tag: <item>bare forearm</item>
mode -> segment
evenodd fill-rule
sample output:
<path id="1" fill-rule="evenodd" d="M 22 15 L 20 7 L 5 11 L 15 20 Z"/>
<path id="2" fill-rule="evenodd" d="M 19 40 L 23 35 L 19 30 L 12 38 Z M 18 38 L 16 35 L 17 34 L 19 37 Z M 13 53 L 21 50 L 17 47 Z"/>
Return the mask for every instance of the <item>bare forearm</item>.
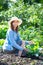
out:
<path id="1" fill-rule="evenodd" d="M 22 52 L 23 51 L 19 51 L 18 55 L 21 56 Z"/>
<path id="2" fill-rule="evenodd" d="M 23 40 L 22 43 L 21 47 L 24 48 L 25 48 L 25 42 Z M 21 56 L 21 55 L 23 51 L 24 50 L 21 51 L 20 49 L 18 55 Z"/>

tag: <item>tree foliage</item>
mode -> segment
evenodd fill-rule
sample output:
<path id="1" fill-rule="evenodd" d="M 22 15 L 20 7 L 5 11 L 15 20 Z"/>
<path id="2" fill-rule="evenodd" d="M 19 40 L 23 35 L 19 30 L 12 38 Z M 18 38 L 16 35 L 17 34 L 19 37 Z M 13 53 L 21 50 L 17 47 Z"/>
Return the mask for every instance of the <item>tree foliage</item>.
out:
<path id="1" fill-rule="evenodd" d="M 8 0 L 0 0 L 0 11 L 8 9 Z"/>
<path id="2" fill-rule="evenodd" d="M 24 32 L 26 31 L 26 33 L 22 33 L 24 37 L 23 37 L 24 39 L 28 39 L 30 40 L 35 37 L 37 38 L 39 36 L 39 38 L 41 38 L 40 36 L 43 36 L 43 5 L 39 3 L 35 3 L 31 5 L 28 5 L 28 4 L 25 5 L 23 2 L 23 0 L 20 1 L 20 0 L 17 1 L 16 2 L 13 2 L 12 0 L 7 1 L 9 2 L 9 9 L 5 11 L 5 10 L 3 10 L 0 12 L 0 23 L 1 21 L 7 21 L 10 20 L 11 17 L 13 17 L 13 16 L 17 16 L 18 18 L 21 18 L 23 22 L 22 24 L 21 27 L 24 30 Z M 0 1 L 0 3 L 5 3 L 6 0 L 2 1 L 2 2 Z M 32 29 L 32 32 L 31 32 L 31 29 Z M 30 34 L 30 32 L 32 33 Z M 27 37 L 25 37 L 26 35 Z M 28 1 L 26 0 L 26 1 Z M 30 30 L 28 31 L 28 30 Z M 21 31 L 22 32 L 22 31 Z M 34 34 L 33 33 L 34 33 Z M 32 35 L 33 34 L 33 35 Z M 29 36 L 28 36 L 29 35 Z M 36 35 L 36 36 L 35 36 Z"/>

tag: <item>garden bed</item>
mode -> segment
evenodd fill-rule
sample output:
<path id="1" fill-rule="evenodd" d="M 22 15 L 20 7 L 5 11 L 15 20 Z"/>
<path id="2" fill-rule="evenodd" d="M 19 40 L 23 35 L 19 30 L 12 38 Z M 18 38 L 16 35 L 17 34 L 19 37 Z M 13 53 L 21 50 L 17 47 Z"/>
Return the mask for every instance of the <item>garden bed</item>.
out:
<path id="1" fill-rule="evenodd" d="M 0 52 L 0 65 L 43 65 L 43 57 L 40 59 L 36 58 L 38 59 L 34 58 L 36 57 L 32 58 L 33 57 L 29 58 L 16 56 L 13 54 L 5 54 L 2 52 Z"/>

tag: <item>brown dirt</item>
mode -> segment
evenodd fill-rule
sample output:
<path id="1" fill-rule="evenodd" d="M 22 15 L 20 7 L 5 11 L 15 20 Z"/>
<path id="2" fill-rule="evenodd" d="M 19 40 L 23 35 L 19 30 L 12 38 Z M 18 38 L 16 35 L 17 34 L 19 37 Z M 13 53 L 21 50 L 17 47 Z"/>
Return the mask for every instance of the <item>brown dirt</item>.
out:
<path id="1" fill-rule="evenodd" d="M 6 54 L 0 53 L 0 65 L 43 65 L 43 60 L 35 59 L 28 58 L 16 56 L 13 54 Z"/>

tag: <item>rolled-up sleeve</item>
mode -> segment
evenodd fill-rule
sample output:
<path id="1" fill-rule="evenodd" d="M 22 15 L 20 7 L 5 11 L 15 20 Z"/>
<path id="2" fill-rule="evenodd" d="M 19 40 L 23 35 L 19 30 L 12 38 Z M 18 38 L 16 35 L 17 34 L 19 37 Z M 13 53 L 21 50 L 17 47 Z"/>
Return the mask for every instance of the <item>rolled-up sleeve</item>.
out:
<path id="1" fill-rule="evenodd" d="M 14 47 L 19 50 L 23 50 L 23 48 L 17 44 L 15 40 L 14 41 L 14 37 L 13 32 L 10 32 L 9 35 L 9 40 L 11 44 L 12 47 Z"/>

